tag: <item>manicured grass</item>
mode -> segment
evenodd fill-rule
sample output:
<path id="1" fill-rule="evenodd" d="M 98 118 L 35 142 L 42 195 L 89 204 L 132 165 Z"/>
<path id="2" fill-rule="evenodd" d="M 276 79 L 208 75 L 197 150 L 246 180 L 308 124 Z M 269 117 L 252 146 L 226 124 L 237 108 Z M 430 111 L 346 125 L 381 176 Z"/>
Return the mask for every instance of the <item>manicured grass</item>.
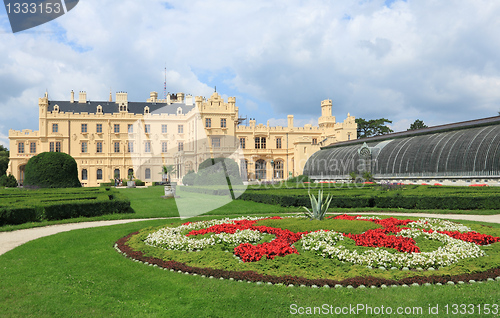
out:
<path id="1" fill-rule="evenodd" d="M 424 286 L 405 288 L 401 287 L 384 289 L 323 289 L 261 285 L 225 280 L 216 280 L 166 271 L 135 262 L 125 258 L 113 249 L 114 242 L 121 237 L 145 227 L 163 225 L 166 220 L 155 220 L 101 228 L 94 228 L 62 233 L 27 243 L 5 254 L 0 257 L 0 275 L 2 279 L 0 291 L 0 311 L 2 317 L 235 317 L 290 317 L 291 308 L 320 306 L 346 307 L 360 305 L 375 307 L 391 307 L 395 313 L 398 307 L 421 307 L 423 314 L 405 315 L 416 317 L 457 317 L 451 313 L 451 304 L 498 304 L 499 282 L 491 282 L 450 286 Z M 429 315 L 429 307 L 439 306 L 439 315 Z M 447 315 L 444 308 L 448 303 L 450 311 Z M 358 317 L 354 313 L 344 317 Z"/>
<path id="2" fill-rule="evenodd" d="M 18 225 L 7 225 L 0 227 L 0 232 L 67 223 L 75 223 L 91 221 L 126 219 L 149 218 L 167 218 L 179 216 L 176 203 L 177 200 L 190 200 L 195 199 L 201 202 L 205 205 L 212 203 L 214 210 L 208 212 L 209 215 L 229 215 L 270 214 L 293 212 L 297 212 L 301 210 L 300 208 L 286 208 L 275 205 L 270 205 L 248 201 L 235 200 L 223 206 L 219 206 L 220 196 L 215 196 L 203 194 L 178 191 L 181 198 L 177 199 L 163 199 L 164 189 L 160 186 L 155 187 L 128 189 L 118 189 L 119 192 L 127 197 L 131 202 L 131 206 L 135 213 L 121 214 L 112 214 L 89 218 L 84 217 L 55 221 L 30 222 Z M 14 189 L 11 191 L 24 191 L 22 190 Z"/>
<path id="3" fill-rule="evenodd" d="M 66 223 L 75 223 L 89 221 L 144 218 L 160 218 L 177 217 L 179 216 L 176 203 L 177 200 L 184 200 L 188 201 L 194 199 L 203 204 L 208 211 L 204 215 L 225 216 L 252 215 L 294 213 L 305 211 L 300 207 L 283 207 L 279 205 L 259 203 L 251 201 L 237 200 L 229 202 L 229 197 L 223 199 L 230 203 L 221 206 L 221 196 L 217 196 L 183 191 L 179 188 L 180 199 L 164 199 L 160 197 L 165 193 L 162 186 L 155 187 L 128 189 L 118 189 L 119 192 L 127 197 L 131 202 L 131 206 L 135 213 L 119 214 L 112 214 L 89 218 L 83 217 L 54 221 L 30 222 L 18 225 L 6 225 L 0 227 L 0 232 Z M 365 212 L 394 212 L 454 214 L 470 214 L 491 215 L 500 214 L 499 210 L 448 210 L 442 209 L 428 210 L 393 208 L 341 208 L 331 207 L 328 213 Z M 10 194 L 23 193 L 27 190 L 11 189 L 4 193 Z M 494 191 L 489 188 L 483 190 Z M 85 188 L 84 191 L 92 191 Z M 194 210 L 193 215 L 198 214 Z"/>

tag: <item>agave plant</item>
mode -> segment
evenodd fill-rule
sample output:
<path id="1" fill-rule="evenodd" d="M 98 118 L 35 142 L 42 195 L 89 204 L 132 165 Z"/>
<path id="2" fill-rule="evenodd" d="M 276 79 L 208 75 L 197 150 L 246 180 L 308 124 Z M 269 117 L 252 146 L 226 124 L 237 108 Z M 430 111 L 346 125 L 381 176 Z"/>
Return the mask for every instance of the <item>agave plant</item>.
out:
<path id="1" fill-rule="evenodd" d="M 333 197 L 329 194 L 326 198 L 327 199 L 323 200 L 323 191 L 319 189 L 318 197 L 316 200 L 315 196 L 309 193 L 310 201 L 311 201 L 312 213 L 307 207 L 303 207 L 308 211 L 304 212 L 306 216 L 310 218 L 310 220 L 314 220 L 315 219 L 319 220 L 323 220 Z"/>

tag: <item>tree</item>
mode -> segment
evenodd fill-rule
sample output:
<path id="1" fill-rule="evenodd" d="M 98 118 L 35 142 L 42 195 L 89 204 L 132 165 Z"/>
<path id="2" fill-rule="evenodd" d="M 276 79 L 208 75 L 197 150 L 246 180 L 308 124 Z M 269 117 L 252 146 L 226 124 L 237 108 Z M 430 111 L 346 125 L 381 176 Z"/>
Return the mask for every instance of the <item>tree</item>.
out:
<path id="1" fill-rule="evenodd" d="M 424 124 L 424 122 L 422 120 L 416 119 L 414 123 L 411 124 L 409 129 L 408 130 L 408 131 L 413 130 L 421 129 L 423 128 L 427 128 L 428 126 Z"/>
<path id="2" fill-rule="evenodd" d="M 4 187 L 13 188 L 18 186 L 17 180 L 15 178 L 12 174 L 0 176 L 0 187 Z"/>
<path id="3" fill-rule="evenodd" d="M 6 175 L 6 171 L 8 167 L 9 161 L 9 152 L 7 148 L 6 148 L 2 145 L 0 145 L 0 176 Z"/>
<path id="4" fill-rule="evenodd" d="M 357 132 L 358 138 L 364 138 L 391 133 L 394 131 L 384 124 L 393 122 L 385 118 L 366 120 L 362 118 L 357 118 L 355 121 L 357 125 Z"/>
<path id="5" fill-rule="evenodd" d="M 26 165 L 25 170 L 25 175 L 24 186 L 30 187 L 51 188 L 63 188 L 82 187 L 78 177 L 78 173 L 77 164 L 74 158 L 67 154 L 59 152 L 44 152 L 31 158 Z"/>
<path id="6" fill-rule="evenodd" d="M 176 167 L 173 165 L 164 165 L 162 168 L 162 174 L 164 175 L 168 175 L 168 181 L 170 184 L 171 178 L 170 174 L 176 172 Z"/>

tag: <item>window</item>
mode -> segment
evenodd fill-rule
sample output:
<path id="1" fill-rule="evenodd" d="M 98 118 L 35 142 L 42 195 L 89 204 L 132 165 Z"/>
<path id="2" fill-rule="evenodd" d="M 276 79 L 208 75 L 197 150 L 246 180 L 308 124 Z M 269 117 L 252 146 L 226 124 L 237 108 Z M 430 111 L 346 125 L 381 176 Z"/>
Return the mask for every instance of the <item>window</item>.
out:
<path id="1" fill-rule="evenodd" d="M 145 124 L 145 133 L 147 134 L 151 133 L 151 129 L 150 124 Z"/>
<path id="2" fill-rule="evenodd" d="M 145 171 L 145 179 L 151 179 L 151 170 L 150 168 L 146 168 Z"/>
<path id="3" fill-rule="evenodd" d="M 162 142 L 162 153 L 167 153 L 167 142 Z"/>
<path id="4" fill-rule="evenodd" d="M 283 179 L 283 168 L 284 166 L 283 161 L 279 160 L 274 162 L 274 169 L 273 174 L 274 178 L 279 179 Z"/>
<path id="5" fill-rule="evenodd" d="M 277 138 L 276 141 L 276 147 L 277 149 L 281 149 L 282 147 L 282 140 L 281 138 Z"/>
<path id="6" fill-rule="evenodd" d="M 240 148 L 243 149 L 245 149 L 245 138 L 240 138 L 239 140 L 240 144 Z"/>
<path id="7" fill-rule="evenodd" d="M 150 110 L 148 106 L 147 105 L 144 109 L 144 114 L 149 114 L 150 112 Z"/>
<path id="8" fill-rule="evenodd" d="M 114 178 L 120 179 L 120 169 L 115 169 L 114 172 Z"/>
<path id="9" fill-rule="evenodd" d="M 240 160 L 240 174 L 244 181 L 246 181 L 248 178 L 248 162 L 249 161 L 241 159 L 243 160 Z"/>
<path id="10" fill-rule="evenodd" d="M 81 124 L 81 133 L 87 133 L 87 124 Z"/>
<path id="11" fill-rule="evenodd" d="M 211 126 L 211 118 L 206 118 L 205 121 L 205 126 L 206 128 L 210 128 Z"/>
<path id="12" fill-rule="evenodd" d="M 24 153 L 24 143 L 19 143 L 18 146 L 18 153 Z"/>
<path id="13" fill-rule="evenodd" d="M 86 141 L 85 141 L 81 143 L 81 152 L 83 153 L 87 153 L 88 151 L 88 145 Z"/>
<path id="14" fill-rule="evenodd" d="M 58 131 L 58 124 L 52 124 L 52 131 L 53 133 L 57 133 Z"/>
<path id="15" fill-rule="evenodd" d="M 315 145 L 317 144 L 317 138 L 312 138 L 312 144 Z"/>
<path id="16" fill-rule="evenodd" d="M 146 141 L 145 144 L 145 151 L 146 153 L 150 153 L 151 151 L 151 143 L 150 141 Z"/>
<path id="17" fill-rule="evenodd" d="M 134 151 L 133 142 L 131 141 L 128 142 L 127 150 L 129 153 L 133 153 Z"/>
<path id="18" fill-rule="evenodd" d="M 212 148 L 220 148 L 220 138 L 212 138 Z"/>
<path id="19" fill-rule="evenodd" d="M 30 145 L 30 153 L 36 153 L 36 144 L 35 142 L 31 142 Z"/>
<path id="20" fill-rule="evenodd" d="M 84 180 L 88 180 L 88 174 L 87 169 L 82 169 L 81 174 L 81 179 Z"/>
<path id="21" fill-rule="evenodd" d="M 97 142 L 96 145 L 96 152 L 98 153 L 102 153 L 102 142 Z"/>
<path id="22" fill-rule="evenodd" d="M 226 119 L 225 118 L 221 118 L 221 128 L 226 128 Z"/>
<path id="23" fill-rule="evenodd" d="M 166 134 L 167 132 L 167 125 L 166 124 L 162 124 L 161 126 L 162 134 Z"/>
<path id="24" fill-rule="evenodd" d="M 134 175 L 134 172 L 132 168 L 129 168 L 128 171 L 128 175 L 129 177 Z"/>
<path id="25" fill-rule="evenodd" d="M 128 124 L 128 133 L 133 133 L 133 125 L 132 124 Z"/>
<path id="26" fill-rule="evenodd" d="M 103 178 L 102 169 L 97 169 L 97 170 L 96 174 L 97 180 L 102 180 Z"/>
<path id="27" fill-rule="evenodd" d="M 102 124 L 96 124 L 96 132 L 98 133 L 102 133 Z"/>
<path id="28" fill-rule="evenodd" d="M 114 133 L 120 133 L 120 125 L 118 124 L 114 124 Z"/>
<path id="29" fill-rule="evenodd" d="M 183 142 L 179 142 L 178 145 L 178 151 L 183 151 Z"/>
<path id="30" fill-rule="evenodd" d="M 52 152 L 61 152 L 61 142 L 50 142 L 49 147 L 49 151 Z"/>
<path id="31" fill-rule="evenodd" d="M 102 114 L 102 107 L 103 106 L 99 105 L 97 107 L 97 112 L 98 114 Z"/>
<path id="32" fill-rule="evenodd" d="M 114 151 L 115 153 L 119 153 L 120 151 L 120 142 L 114 142 Z"/>
<path id="33" fill-rule="evenodd" d="M 179 134 L 183 133 L 183 125 L 178 125 L 178 132 Z"/>
<path id="34" fill-rule="evenodd" d="M 256 137 L 255 140 L 255 149 L 266 149 L 266 138 L 264 137 Z"/>
<path id="35" fill-rule="evenodd" d="M 263 160 L 261 159 L 257 161 L 255 165 L 255 171 L 256 179 L 260 180 L 265 179 L 266 179 L 266 162 Z"/>

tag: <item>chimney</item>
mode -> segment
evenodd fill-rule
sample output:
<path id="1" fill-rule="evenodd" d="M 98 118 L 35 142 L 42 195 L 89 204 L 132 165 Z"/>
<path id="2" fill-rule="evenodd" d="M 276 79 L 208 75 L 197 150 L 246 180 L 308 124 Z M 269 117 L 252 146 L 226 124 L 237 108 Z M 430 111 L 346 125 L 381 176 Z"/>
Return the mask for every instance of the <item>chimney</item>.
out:
<path id="1" fill-rule="evenodd" d="M 288 128 L 292 128 L 294 127 L 293 124 L 293 117 L 295 116 L 291 115 L 288 115 Z"/>
<path id="2" fill-rule="evenodd" d="M 79 96 L 79 103 L 86 103 L 87 101 L 87 96 L 85 91 L 80 91 Z"/>
<path id="3" fill-rule="evenodd" d="M 184 101 L 184 93 L 180 92 L 182 93 L 177 93 L 177 102 L 179 103 L 183 103 Z"/>
<path id="4" fill-rule="evenodd" d="M 72 103 L 74 103 L 74 92 L 75 91 L 71 90 L 71 94 L 70 101 Z"/>

